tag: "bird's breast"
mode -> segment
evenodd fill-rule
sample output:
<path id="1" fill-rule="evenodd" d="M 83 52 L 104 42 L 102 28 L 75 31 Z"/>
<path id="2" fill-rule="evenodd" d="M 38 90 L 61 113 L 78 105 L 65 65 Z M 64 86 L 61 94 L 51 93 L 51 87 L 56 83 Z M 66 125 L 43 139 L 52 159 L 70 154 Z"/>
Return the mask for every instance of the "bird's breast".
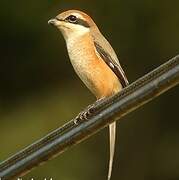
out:
<path id="1" fill-rule="evenodd" d="M 92 40 L 87 37 L 83 37 L 85 38 L 80 39 L 67 42 L 67 47 L 70 59 L 74 69 L 80 78 L 85 84 L 95 95 L 98 99 L 104 97 L 108 96 L 117 92 L 114 91 L 118 91 L 121 87 L 120 83 L 117 77 L 113 72 L 107 65 L 96 53 L 94 45 Z"/>
<path id="2" fill-rule="evenodd" d="M 88 38 L 84 36 L 83 38 L 72 38 L 67 41 L 67 46 L 68 52 L 71 62 L 75 69 L 76 67 L 77 69 L 82 67 L 86 69 L 88 66 L 90 62 L 91 64 L 92 59 L 94 59 L 94 49 L 92 47 L 91 40 Z"/>

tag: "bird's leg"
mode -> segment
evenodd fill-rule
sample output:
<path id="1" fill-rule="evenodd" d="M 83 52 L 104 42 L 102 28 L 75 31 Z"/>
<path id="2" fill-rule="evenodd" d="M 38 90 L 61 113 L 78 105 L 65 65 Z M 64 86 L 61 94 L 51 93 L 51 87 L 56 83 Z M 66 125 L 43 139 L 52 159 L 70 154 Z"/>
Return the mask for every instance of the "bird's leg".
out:
<path id="1" fill-rule="evenodd" d="M 77 124 L 78 124 L 79 121 L 88 120 L 90 116 L 91 117 L 95 112 L 95 108 L 94 108 L 98 103 L 104 99 L 105 98 L 103 98 L 96 100 L 95 103 L 91 104 L 86 108 L 78 114 L 74 121 L 76 125 Z"/>

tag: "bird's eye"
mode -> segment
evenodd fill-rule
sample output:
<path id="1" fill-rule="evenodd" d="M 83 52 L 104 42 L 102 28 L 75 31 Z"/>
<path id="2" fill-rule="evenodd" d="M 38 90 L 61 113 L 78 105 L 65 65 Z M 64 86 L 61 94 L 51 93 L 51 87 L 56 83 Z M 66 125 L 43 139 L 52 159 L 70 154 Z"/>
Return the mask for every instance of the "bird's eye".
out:
<path id="1" fill-rule="evenodd" d="M 67 17 L 66 20 L 67 20 L 72 23 L 78 22 L 77 21 L 77 17 L 73 15 L 71 15 Z"/>

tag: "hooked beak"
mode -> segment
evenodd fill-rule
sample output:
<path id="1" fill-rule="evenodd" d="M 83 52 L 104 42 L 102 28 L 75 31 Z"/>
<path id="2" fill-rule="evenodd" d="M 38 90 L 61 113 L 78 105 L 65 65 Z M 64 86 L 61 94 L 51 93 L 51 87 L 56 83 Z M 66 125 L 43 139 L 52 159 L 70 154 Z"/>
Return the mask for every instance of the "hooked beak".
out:
<path id="1" fill-rule="evenodd" d="M 48 22 L 48 24 L 53 25 L 55 26 L 57 21 L 56 19 L 50 19 Z"/>
<path id="2" fill-rule="evenodd" d="M 48 24 L 55 26 L 57 26 L 61 25 L 64 20 L 60 19 L 57 17 L 56 18 L 50 19 L 48 22 Z"/>

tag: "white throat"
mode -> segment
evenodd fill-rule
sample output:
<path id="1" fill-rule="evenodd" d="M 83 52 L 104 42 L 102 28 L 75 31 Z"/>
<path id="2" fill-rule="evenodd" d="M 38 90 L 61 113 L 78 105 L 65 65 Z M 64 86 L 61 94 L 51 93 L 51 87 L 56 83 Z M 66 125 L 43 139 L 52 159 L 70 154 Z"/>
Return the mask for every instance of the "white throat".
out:
<path id="1" fill-rule="evenodd" d="M 81 25 L 73 24 L 68 24 L 67 26 L 61 29 L 63 35 L 66 41 L 68 47 L 69 42 L 70 44 L 72 43 L 73 45 L 73 41 L 79 40 L 77 39 L 79 38 L 87 33 L 89 33 L 90 29 L 82 26 Z"/>

